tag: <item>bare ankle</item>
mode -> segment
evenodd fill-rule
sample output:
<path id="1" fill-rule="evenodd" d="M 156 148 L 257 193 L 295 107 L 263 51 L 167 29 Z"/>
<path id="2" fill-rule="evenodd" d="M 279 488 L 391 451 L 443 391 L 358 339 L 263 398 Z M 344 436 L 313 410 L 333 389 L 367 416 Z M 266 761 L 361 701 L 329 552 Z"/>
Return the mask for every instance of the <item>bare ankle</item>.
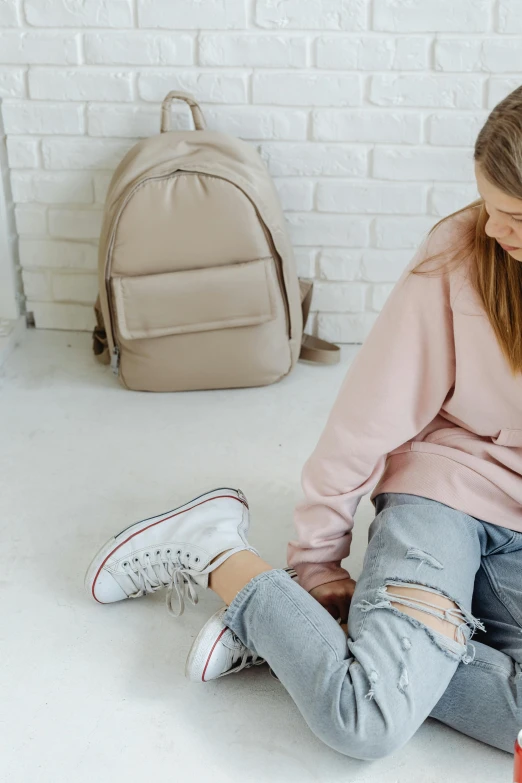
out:
<path id="1" fill-rule="evenodd" d="M 266 571 L 272 570 L 272 567 L 258 556 L 252 552 L 245 550 L 232 555 L 209 574 L 209 587 L 221 597 L 226 604 L 230 604 L 235 597 L 255 576 Z"/>

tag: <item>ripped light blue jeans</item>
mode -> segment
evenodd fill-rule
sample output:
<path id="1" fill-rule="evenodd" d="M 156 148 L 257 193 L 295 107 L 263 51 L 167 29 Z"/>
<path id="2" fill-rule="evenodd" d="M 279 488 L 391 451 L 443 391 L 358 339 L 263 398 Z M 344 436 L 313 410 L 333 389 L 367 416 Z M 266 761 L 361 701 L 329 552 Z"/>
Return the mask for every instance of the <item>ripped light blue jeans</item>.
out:
<path id="1" fill-rule="evenodd" d="M 372 760 L 387 755 L 408 741 L 429 715 L 474 738 L 511 752 L 522 718 L 522 534 L 481 521 L 438 502 L 413 495 L 388 493 L 373 499 L 377 514 L 370 528 L 370 540 L 348 617 L 348 640 L 340 626 L 319 603 L 283 570 L 275 569 L 254 577 L 234 599 L 223 620 L 250 650 L 265 658 L 296 704 L 311 731 L 333 749 L 353 758 Z M 386 587 L 395 585 L 420 587 L 448 597 L 459 607 L 446 613 L 429 602 L 415 607 L 456 624 L 456 641 L 432 629 L 391 605 Z M 402 603 L 394 596 L 394 605 Z"/>

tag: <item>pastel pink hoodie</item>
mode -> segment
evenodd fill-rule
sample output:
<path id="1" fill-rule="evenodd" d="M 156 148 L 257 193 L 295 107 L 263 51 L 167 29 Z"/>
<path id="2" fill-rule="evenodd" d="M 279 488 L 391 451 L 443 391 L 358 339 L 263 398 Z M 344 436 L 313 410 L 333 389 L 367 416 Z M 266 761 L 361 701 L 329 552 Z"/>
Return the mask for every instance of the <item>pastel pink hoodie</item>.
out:
<path id="1" fill-rule="evenodd" d="M 301 584 L 307 589 L 348 576 L 339 563 L 349 555 L 354 515 L 361 497 L 372 490 L 371 499 L 382 492 L 409 493 L 433 499 L 485 521 L 522 532 L 522 375 L 513 378 L 481 303 L 468 278 L 471 259 L 457 269 L 432 275 L 409 275 L 410 270 L 429 255 L 453 250 L 470 212 L 441 225 L 425 240 L 397 283 L 359 353 L 351 365 L 318 444 L 304 468 L 302 478 L 305 500 L 295 511 L 296 540 L 288 544 L 288 564 L 296 569 Z M 433 270 L 444 260 L 440 258 L 424 267 Z"/>

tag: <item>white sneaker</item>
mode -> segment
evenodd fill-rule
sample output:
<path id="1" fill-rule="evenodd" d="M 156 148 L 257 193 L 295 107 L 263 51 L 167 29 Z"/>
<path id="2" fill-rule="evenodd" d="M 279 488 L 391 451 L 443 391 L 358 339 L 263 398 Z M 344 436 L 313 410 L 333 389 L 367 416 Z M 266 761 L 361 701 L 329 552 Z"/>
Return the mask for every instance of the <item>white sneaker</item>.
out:
<path id="1" fill-rule="evenodd" d="M 185 668 L 185 677 L 194 682 L 204 682 L 242 671 L 244 669 L 263 664 L 267 662 L 248 649 L 232 631 L 224 624 L 223 617 L 228 607 L 223 607 L 212 616 L 203 627 L 194 642 L 189 652 Z M 297 578 L 296 572 L 290 568 L 286 568 L 287 573 L 293 578 Z M 274 673 L 270 670 L 271 675 L 278 680 Z"/>
<path id="2" fill-rule="evenodd" d="M 171 613 L 178 617 L 184 610 L 184 599 L 188 598 L 194 606 L 198 600 L 196 586 L 208 588 L 208 574 L 238 551 L 248 550 L 258 554 L 248 543 L 246 539 L 249 523 L 248 501 L 240 490 L 219 489 L 201 496 L 174 510 L 133 524 L 109 540 L 96 555 L 86 572 L 85 585 L 87 590 L 99 603 L 109 603 L 129 598 L 136 598 L 168 586 L 167 605 Z M 173 593 L 178 605 L 173 607 Z"/>
<path id="3" fill-rule="evenodd" d="M 248 650 L 239 639 L 223 622 L 223 617 L 228 607 L 223 607 L 212 616 L 202 628 L 191 648 L 186 662 L 185 673 L 186 678 L 194 682 L 205 682 L 258 665 L 264 664 L 265 660 Z"/>

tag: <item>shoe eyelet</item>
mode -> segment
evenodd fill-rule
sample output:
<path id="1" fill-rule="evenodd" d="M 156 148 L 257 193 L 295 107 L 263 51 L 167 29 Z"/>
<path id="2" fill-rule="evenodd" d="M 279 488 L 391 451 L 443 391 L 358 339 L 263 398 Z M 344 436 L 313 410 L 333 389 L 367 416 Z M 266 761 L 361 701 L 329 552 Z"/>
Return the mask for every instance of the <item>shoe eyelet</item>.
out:
<path id="1" fill-rule="evenodd" d="M 169 549 L 167 549 L 166 552 L 166 554 L 170 554 L 171 550 Z"/>
<path id="2" fill-rule="evenodd" d="M 145 553 L 145 557 L 149 558 L 150 557 L 150 553 Z"/>
<path id="3" fill-rule="evenodd" d="M 197 558 L 196 556 L 195 561 L 197 564 L 200 560 L 200 558 L 198 557 Z"/>
<path id="4" fill-rule="evenodd" d="M 122 564 L 124 566 L 128 566 L 129 564 L 129 562 L 127 561 Z"/>
<path id="5" fill-rule="evenodd" d="M 161 554 L 160 550 L 157 550 L 156 553 L 157 556 Z"/>
<path id="6" fill-rule="evenodd" d="M 133 558 L 134 562 L 139 562 L 139 561 L 138 557 L 135 557 Z"/>
<path id="7" fill-rule="evenodd" d="M 182 550 L 177 550 L 176 554 L 178 555 L 178 556 L 182 554 L 181 551 Z"/>

